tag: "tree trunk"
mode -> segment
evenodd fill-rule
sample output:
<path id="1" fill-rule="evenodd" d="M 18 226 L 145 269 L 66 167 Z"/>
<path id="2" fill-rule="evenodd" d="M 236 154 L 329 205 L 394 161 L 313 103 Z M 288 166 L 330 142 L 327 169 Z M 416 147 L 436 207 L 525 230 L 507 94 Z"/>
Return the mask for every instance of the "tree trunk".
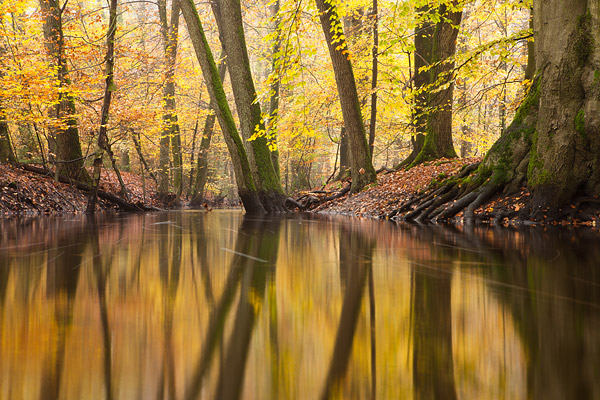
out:
<path id="1" fill-rule="evenodd" d="M 350 163 L 349 144 L 348 135 L 346 130 L 343 125 L 340 130 L 340 147 L 339 151 L 340 155 L 340 170 L 335 180 L 340 180 L 344 179 L 349 176 L 349 171 L 351 170 Z"/>
<path id="2" fill-rule="evenodd" d="M 208 153 L 216 119 L 215 111 L 215 104 L 211 101 L 209 105 L 210 113 L 205 120 L 197 163 L 197 175 L 194 187 L 194 194 L 190 202 L 190 206 L 195 207 L 200 206 L 204 198 L 204 191 L 207 180 L 208 172 Z M 225 78 L 226 70 L 225 53 L 222 49 L 221 57 L 218 68 L 219 77 L 222 84 Z"/>
<path id="3" fill-rule="evenodd" d="M 10 139 L 8 126 L 2 105 L 0 104 L 0 162 L 14 163 L 17 161 L 14 153 L 12 145 Z"/>
<path id="4" fill-rule="evenodd" d="M 271 160 L 276 173 L 279 179 L 281 178 L 279 162 L 279 151 L 277 147 L 277 124 L 279 112 L 280 86 L 280 80 L 284 62 L 284 56 L 280 54 L 281 49 L 282 31 L 281 19 L 279 15 L 280 5 L 280 0 L 275 0 L 270 7 L 271 17 L 273 20 L 275 36 L 273 40 L 271 59 L 272 65 L 272 81 L 270 91 L 270 98 L 268 122 L 266 129 L 266 135 L 269 142 L 275 146 L 271 153 Z"/>
<path id="5" fill-rule="evenodd" d="M 115 39 L 117 27 L 117 0 L 111 0 L 110 5 L 110 9 L 109 24 L 107 36 L 107 51 L 105 59 L 106 61 L 105 73 L 106 77 L 104 98 L 101 113 L 101 117 L 96 154 L 94 161 L 94 168 L 92 188 L 89 195 L 86 213 L 93 214 L 95 211 L 101 175 L 101 170 L 103 163 L 103 153 L 107 152 L 111 158 L 114 166 L 114 157 L 110 148 L 107 132 L 107 127 L 112 94 L 115 90 L 114 75 Z M 119 180 L 122 181 L 119 175 Z"/>
<path id="6" fill-rule="evenodd" d="M 560 206 L 576 194 L 595 195 L 600 194 L 600 72 L 600 7 L 597 1 L 587 0 L 576 0 L 565 2 L 558 0 L 534 1 L 534 20 L 536 69 L 542 73 L 539 89 L 539 107 L 529 162 L 528 185 L 534 193 L 534 203 L 544 206 Z"/>
<path id="7" fill-rule="evenodd" d="M 0 162 L 5 162 L 14 163 L 17 161 L 14 153 L 13 147 L 11 143 L 8 125 L 6 117 L 5 110 L 3 105 L 4 99 L 0 96 Z M 3 61 L 6 53 L 4 44 L 0 44 L 0 78 L 4 77 L 4 68 Z M 0 15 L 0 24 L 3 23 L 2 15 Z"/>
<path id="8" fill-rule="evenodd" d="M 271 160 L 271 156 L 265 134 L 265 125 L 262 117 L 260 104 L 256 100 L 256 90 L 253 81 L 244 33 L 240 0 L 219 0 L 221 24 L 219 26 L 223 45 L 227 54 L 228 69 L 231 80 L 236 107 L 240 122 L 242 136 L 256 187 L 263 204 L 268 212 L 274 212 L 283 211 L 283 191 L 278 176 Z"/>
<path id="9" fill-rule="evenodd" d="M 374 157 L 374 145 L 376 133 L 377 109 L 377 91 L 378 69 L 378 58 L 379 36 L 379 31 L 378 26 L 379 22 L 378 7 L 378 0 L 373 0 L 373 8 L 371 13 L 373 20 L 373 37 L 372 60 L 371 110 L 369 128 L 369 148 L 372 161 Z"/>
<path id="10" fill-rule="evenodd" d="M 350 158 L 352 181 L 352 192 L 357 193 L 367 185 L 376 181 L 377 177 L 372 164 L 360 107 L 355 79 L 351 63 L 348 54 L 348 47 L 343 35 L 343 31 L 340 19 L 335 7 L 328 4 L 323 0 L 315 0 L 319 13 L 321 24 L 328 47 L 333 67 L 343 115 L 344 123 L 349 138 Z"/>
<path id="11" fill-rule="evenodd" d="M 67 59 L 64 53 L 65 48 L 62 23 L 62 11 L 58 0 L 39 0 L 41 11 L 44 18 L 43 30 L 46 50 L 57 70 L 57 78 L 59 89 L 59 93 L 56 105 L 52 107 L 51 115 L 56 121 L 50 128 L 51 143 L 55 151 L 57 172 L 73 179 L 89 182 L 90 178 L 84 168 L 84 158 L 82 154 L 79 138 L 74 97 L 69 92 L 70 81 L 68 75 Z"/>
<path id="12" fill-rule="evenodd" d="M 175 96 L 175 67 L 177 54 L 180 5 L 180 0 L 173 0 L 169 24 L 167 17 L 166 0 L 159 0 L 158 5 L 161 24 L 161 32 L 163 39 L 165 62 L 166 66 L 165 75 L 165 86 L 163 92 L 164 109 L 163 120 L 163 130 L 160 143 L 160 178 L 159 193 L 164 195 L 168 193 L 169 179 L 168 169 L 169 165 L 169 146 L 171 151 L 173 163 L 173 183 L 177 196 L 181 195 L 183 184 L 183 163 L 181 147 L 181 138 L 176 109 Z"/>
<path id="13" fill-rule="evenodd" d="M 453 58 L 456 52 L 457 28 L 461 21 L 462 11 L 454 10 L 458 5 L 458 1 L 454 1 L 449 5 L 443 4 L 433 10 L 428 6 L 421 7 L 416 11 L 424 18 L 424 22 L 418 27 L 415 37 L 415 90 L 417 90 L 415 109 L 415 121 L 417 134 L 425 134 L 425 139 L 422 149 L 412 164 L 445 157 L 456 157 L 452 139 L 452 115 L 453 87 L 451 71 L 454 66 Z M 439 14 L 441 21 L 434 25 L 427 18 L 428 13 Z"/>
<path id="14" fill-rule="evenodd" d="M 201 22 L 194 4 L 193 0 L 182 0 L 181 6 L 188 29 L 204 78 L 211 100 L 215 105 L 214 111 L 221 128 L 233 164 L 238 191 L 247 213 L 264 213 L 265 209 L 260 200 L 255 186 L 246 152 L 236 127 L 219 75 L 212 53 L 205 36 Z"/>

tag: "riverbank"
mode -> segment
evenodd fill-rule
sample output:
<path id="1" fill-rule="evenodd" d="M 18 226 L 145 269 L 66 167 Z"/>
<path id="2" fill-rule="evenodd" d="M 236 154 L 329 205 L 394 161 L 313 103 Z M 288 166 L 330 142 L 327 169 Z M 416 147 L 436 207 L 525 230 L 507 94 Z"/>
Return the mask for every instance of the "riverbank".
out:
<path id="1" fill-rule="evenodd" d="M 336 197 L 336 193 L 342 194 L 343 189 L 348 186 L 350 182 L 337 182 L 327 185 L 322 189 L 305 192 L 299 198 L 304 204 L 310 199 L 307 209 L 314 212 L 322 212 L 385 219 L 402 220 L 412 209 L 400 209 L 402 205 L 423 191 L 433 182 L 439 182 L 460 172 L 463 167 L 480 162 L 481 158 L 459 158 L 455 159 L 443 159 L 426 163 L 407 170 L 391 171 L 381 171 L 378 175 L 378 183 L 353 196 L 349 192 Z M 523 186 L 519 191 L 510 195 L 498 193 L 483 205 L 475 210 L 476 219 L 484 223 L 505 225 L 526 224 L 542 224 L 580 226 L 600 226 L 600 213 L 596 204 L 588 198 L 586 203 L 582 202 L 570 204 L 559 210 L 539 210 L 535 218 L 531 218 L 531 209 L 529 205 L 530 192 Z M 463 211 L 453 218 L 454 222 L 463 222 Z M 338 197 L 330 200 L 325 200 L 329 198 Z"/>
<path id="2" fill-rule="evenodd" d="M 87 192 L 72 185 L 55 181 L 52 177 L 34 172 L 25 170 L 21 167 L 8 164 L 0 163 L 0 216 L 35 215 L 48 215 L 68 213 L 84 213 L 87 205 Z M 144 182 L 141 177 L 133 173 L 121 172 L 124 181 L 129 192 L 129 203 L 145 208 L 161 207 L 154 183 L 148 179 Z M 103 171 L 100 189 L 110 195 L 119 197 L 119 183 L 113 171 L 107 173 Z M 97 211 L 117 210 L 119 206 L 114 202 L 103 198 L 98 198 Z"/>

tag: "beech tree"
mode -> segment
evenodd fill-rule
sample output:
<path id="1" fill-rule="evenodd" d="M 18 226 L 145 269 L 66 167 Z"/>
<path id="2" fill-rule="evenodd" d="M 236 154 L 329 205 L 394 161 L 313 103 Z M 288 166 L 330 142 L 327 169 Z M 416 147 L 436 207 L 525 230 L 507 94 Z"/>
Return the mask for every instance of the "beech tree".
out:
<path id="1" fill-rule="evenodd" d="M 466 220 L 474 220 L 474 210 L 499 191 L 511 193 L 526 185 L 532 194 L 529 207 L 521 210 L 534 218 L 542 217 L 541 212 L 548 210 L 558 215 L 561 207 L 579 197 L 578 204 L 598 202 L 592 197 L 600 193 L 600 73 L 600 10 L 592 0 L 575 0 L 568 2 L 557 0 L 534 0 L 533 15 L 535 50 L 536 76 L 512 123 L 492 147 L 476 170 L 468 177 L 466 172 L 421 199 L 421 205 L 411 217 L 444 219 L 449 218 L 464 210 Z"/>
<path id="2" fill-rule="evenodd" d="M 219 0 L 220 16 L 221 23 L 219 24 L 220 36 L 227 58 L 227 64 L 240 124 L 241 131 L 255 184 L 264 207 L 269 212 L 283 211 L 284 195 L 277 171 L 273 164 L 265 133 L 266 129 L 259 102 L 256 97 L 256 91 L 251 71 L 242 18 L 240 0 Z"/>
<path id="3" fill-rule="evenodd" d="M 65 52 L 65 47 L 62 23 L 62 16 L 64 9 L 60 7 L 59 0 L 38 0 L 44 17 L 43 31 L 46 49 L 52 63 L 56 68 L 58 91 L 58 98 L 55 105 L 50 109 L 55 122 L 50 128 L 49 149 L 55 154 L 58 172 L 76 180 L 90 181 L 89 176 L 83 167 L 84 163 L 80 144 L 74 97 L 69 92 L 70 79 Z"/>
<path id="4" fill-rule="evenodd" d="M 159 191 L 163 196 L 169 192 L 169 148 L 171 149 L 173 168 L 173 183 L 177 196 L 181 194 L 183 186 L 183 163 L 181 147 L 181 139 L 175 100 L 175 68 L 178 44 L 178 34 L 180 10 L 180 0 L 172 0 L 170 22 L 167 16 L 167 5 L 166 0 L 159 0 L 157 4 L 161 26 L 161 34 L 163 42 L 165 63 L 165 84 L 163 90 L 164 113 L 163 118 L 163 129 L 160 142 Z"/>
<path id="5" fill-rule="evenodd" d="M 193 0 L 182 0 L 181 7 L 195 52 L 200 65 L 211 101 L 215 105 L 214 111 L 222 131 L 233 165 L 238 192 L 247 213 L 262 213 L 266 212 L 255 184 L 246 152 L 231 112 L 213 55 L 205 35 L 204 30 Z"/>
<path id="6" fill-rule="evenodd" d="M 458 29 L 462 16 L 462 11 L 459 7 L 459 0 L 446 3 L 442 2 L 438 7 L 427 4 L 417 9 L 417 13 L 422 20 L 415 30 L 414 75 L 414 84 L 416 92 L 414 110 L 415 135 L 411 140 L 413 147 L 413 151 L 402 165 L 416 164 L 434 159 L 445 157 L 457 157 L 453 144 L 452 135 L 452 126 L 453 78 L 450 73 L 454 66 L 453 57 L 456 52 L 456 42 L 458 34 Z M 432 15 L 440 20 L 436 23 L 432 23 Z"/>
<path id="7" fill-rule="evenodd" d="M 211 101 L 209 105 L 210 113 L 206 118 L 202 133 L 201 141 L 198 156 L 196 170 L 196 178 L 194 184 L 192 197 L 189 204 L 192 207 L 199 207 L 204 200 L 205 188 L 208 176 L 208 164 L 209 154 L 208 154 L 216 120 L 216 116 L 214 110 L 216 105 Z M 222 50 L 221 59 L 218 66 L 218 72 L 220 80 L 223 84 L 226 72 L 225 52 Z"/>
<path id="8" fill-rule="evenodd" d="M 3 104 L 5 100 L 4 100 L 3 95 L 0 99 L 0 162 L 16 162 L 16 158 L 13 149 L 10 138 L 8 125 Z M 4 75 L 4 69 L 3 60 L 5 56 L 5 46 L 0 42 L 0 80 Z M 2 15 L 0 15 L 0 25 L 2 22 Z"/>
<path id="9" fill-rule="evenodd" d="M 1 102 L 0 105 L 0 162 L 16 162 L 16 160 L 10 140 L 8 126 Z"/>
<path id="10" fill-rule="evenodd" d="M 353 69 L 348 53 L 348 48 L 343 33 L 341 22 L 334 3 L 330 0 L 315 0 L 319 13 L 319 17 L 328 48 L 334 71 L 346 132 L 348 137 L 352 182 L 351 192 L 355 193 L 359 192 L 367 185 L 376 181 L 377 177 L 372 162 L 367 140 L 365 127 L 363 122 Z"/>

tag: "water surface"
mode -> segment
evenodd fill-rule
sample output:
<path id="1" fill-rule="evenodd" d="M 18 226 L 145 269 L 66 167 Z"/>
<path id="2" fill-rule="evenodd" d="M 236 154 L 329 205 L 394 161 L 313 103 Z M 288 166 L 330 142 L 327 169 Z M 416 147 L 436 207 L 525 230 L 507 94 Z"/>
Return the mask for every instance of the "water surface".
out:
<path id="1" fill-rule="evenodd" d="M 246 217 L 237 212 L 215 211 L 210 213 L 184 212 L 89 218 L 82 216 L 0 220 L 0 399 L 319 399 L 486 398 L 600 399 L 600 239 L 591 231 L 502 230 L 401 226 L 386 222 L 346 218 L 290 216 L 278 219 Z"/>

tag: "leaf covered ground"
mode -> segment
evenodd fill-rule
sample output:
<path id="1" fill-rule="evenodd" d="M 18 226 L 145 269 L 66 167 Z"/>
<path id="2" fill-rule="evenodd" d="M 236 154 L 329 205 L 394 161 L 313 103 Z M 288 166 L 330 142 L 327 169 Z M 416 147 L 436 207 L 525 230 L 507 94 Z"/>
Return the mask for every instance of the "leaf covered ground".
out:
<path id="1" fill-rule="evenodd" d="M 335 213 L 378 218 L 384 218 L 393 211 L 399 208 L 403 203 L 428 187 L 434 181 L 440 182 L 449 177 L 458 173 L 464 166 L 475 163 L 480 162 L 481 158 L 459 158 L 455 159 L 443 159 L 418 165 L 408 170 L 401 170 L 393 172 L 382 172 L 378 174 L 378 183 L 353 196 L 349 193 L 337 199 L 320 203 L 315 207 L 310 207 L 310 211 Z M 520 223 L 542 223 L 547 222 L 554 225 L 571 225 L 600 226 L 600 215 L 595 204 L 587 205 L 582 203 L 568 204 L 561 212 L 562 217 L 558 220 L 553 219 L 549 210 L 539 210 L 537 219 L 531 219 L 529 205 L 530 193 L 524 186 L 519 192 L 509 195 L 498 193 L 489 202 L 475 210 L 475 214 L 480 216 L 482 220 L 490 222 L 494 218 L 502 216 L 498 222 L 503 224 Z M 349 183 L 345 182 L 335 182 L 328 185 L 322 190 L 315 190 L 303 193 L 302 196 L 311 196 L 316 199 L 321 199 L 336 192 Z M 462 212 L 457 215 L 456 220 L 460 221 L 462 217 Z"/>
<path id="2" fill-rule="evenodd" d="M 80 213 L 85 211 L 87 204 L 87 192 L 78 189 L 70 185 L 57 182 L 51 177 L 28 171 L 8 164 L 0 163 L 0 216 L 70 213 Z M 157 200 L 155 184 L 147 178 L 144 183 L 141 177 L 133 173 L 121 172 L 124 181 L 129 191 L 131 203 L 140 203 L 146 206 L 161 206 Z M 100 189 L 118 196 L 120 187 L 114 172 L 103 171 Z M 98 199 L 97 210 L 112 210 L 117 208 L 114 204 Z"/>

